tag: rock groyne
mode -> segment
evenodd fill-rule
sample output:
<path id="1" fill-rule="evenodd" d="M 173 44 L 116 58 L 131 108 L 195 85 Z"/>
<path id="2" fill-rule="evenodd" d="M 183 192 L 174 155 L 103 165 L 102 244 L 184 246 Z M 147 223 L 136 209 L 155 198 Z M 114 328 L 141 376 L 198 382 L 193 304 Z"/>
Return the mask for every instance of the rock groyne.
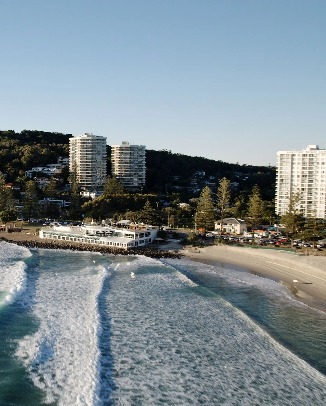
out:
<path id="1" fill-rule="evenodd" d="M 108 247 L 99 245 L 80 243 L 70 243 L 52 240 L 26 240 L 22 239 L 18 240 L 14 240 L 5 237 L 1 237 L 0 240 L 26 247 L 30 249 L 59 249 L 75 251 L 79 251 L 98 252 L 103 254 L 122 255 L 142 255 L 153 258 L 168 258 L 179 259 L 183 256 L 177 251 L 165 250 L 161 250 L 155 247 L 149 246 L 125 250 L 114 247 Z"/>

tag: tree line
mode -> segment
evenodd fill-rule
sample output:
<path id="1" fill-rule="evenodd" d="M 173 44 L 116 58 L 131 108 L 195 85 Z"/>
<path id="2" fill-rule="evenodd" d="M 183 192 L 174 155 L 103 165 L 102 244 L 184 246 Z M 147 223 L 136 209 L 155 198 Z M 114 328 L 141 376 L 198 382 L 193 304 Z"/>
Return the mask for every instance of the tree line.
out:
<path id="1" fill-rule="evenodd" d="M 223 233 L 223 220 L 228 217 L 234 217 L 238 219 L 244 219 L 251 229 L 259 228 L 262 224 L 269 225 L 280 223 L 285 227 L 287 235 L 291 238 L 300 237 L 307 239 L 314 239 L 319 238 L 326 222 L 314 218 L 304 219 L 296 207 L 300 197 L 295 195 L 290 198 L 287 213 L 279 219 L 275 214 L 274 202 L 263 200 L 259 187 L 255 185 L 248 196 L 232 193 L 230 180 L 224 177 L 220 181 L 215 194 L 209 186 L 204 187 L 199 197 L 190 199 L 188 203 L 183 203 L 180 199 L 180 195 L 176 193 L 171 194 L 168 201 L 153 193 L 127 193 L 116 178 L 110 176 L 107 178 L 103 194 L 95 199 L 81 197 L 80 189 L 73 172 L 70 176 L 71 187 L 67 196 L 70 203 L 70 207 L 61 207 L 50 199 L 62 198 L 58 181 L 53 178 L 42 193 L 34 180 L 28 180 L 22 193 L 21 206 L 21 214 L 25 219 L 36 218 L 49 218 L 73 221 L 78 221 L 90 218 L 99 221 L 104 220 L 115 223 L 122 219 L 137 223 L 151 224 L 160 227 L 164 225 L 173 228 L 186 228 L 200 231 L 204 233 L 215 229 L 215 222 L 219 220 L 221 227 L 219 232 Z M 15 204 L 14 191 L 6 185 L 4 176 L 0 173 L 0 218 L 2 222 L 15 221 L 18 214 Z M 47 196 L 48 200 L 40 202 L 42 194 Z"/>
<path id="2" fill-rule="evenodd" d="M 275 215 L 274 207 L 275 181 L 275 168 L 225 163 L 221 160 L 216 161 L 200 157 L 191 157 L 166 150 L 158 151 L 146 150 L 147 184 L 142 193 L 127 193 L 110 174 L 110 153 L 111 147 L 107 145 L 107 154 L 108 178 L 102 195 L 96 199 L 81 198 L 79 188 L 67 168 L 60 179 L 51 179 L 46 187 L 40 191 L 34 180 L 26 177 L 24 172 L 35 166 L 42 166 L 56 162 L 58 156 L 69 156 L 69 141 L 71 134 L 24 130 L 19 133 L 10 130 L 0 132 L 0 187 L 1 191 L 0 204 L 1 220 L 14 219 L 18 200 L 22 208 L 22 215 L 27 218 L 34 217 L 43 217 L 75 219 L 90 217 L 97 219 L 110 218 L 117 220 L 123 217 L 135 221 L 152 222 L 181 227 L 193 227 L 195 222 L 202 228 L 212 229 L 212 218 L 219 219 L 229 216 L 246 219 L 249 224 L 272 224 L 280 220 L 287 224 L 293 235 L 304 228 L 306 223 L 295 210 L 295 204 L 289 203 L 289 210 L 286 216 L 279 220 Z M 205 186 L 205 181 L 200 186 L 202 191 L 199 197 L 181 187 L 188 184 L 196 171 L 203 171 L 207 176 L 216 179 L 217 188 Z M 70 208 L 61 208 L 49 200 L 40 207 L 39 200 L 44 198 L 53 199 L 64 199 L 70 202 Z M 21 187 L 19 192 L 6 187 L 9 181 Z M 173 178 L 178 178 L 180 188 L 173 188 Z M 235 182 L 239 185 L 235 190 L 232 186 Z M 70 183 L 70 190 L 63 187 Z M 197 208 L 197 204 L 205 206 Z M 183 202 L 188 203 L 180 207 Z"/>
<path id="3" fill-rule="evenodd" d="M 271 167 L 244 165 L 227 163 L 220 160 L 214 160 L 201 157 L 191 157 L 186 155 L 173 153 L 166 150 L 157 151 L 153 150 L 146 150 L 146 187 L 143 192 L 156 194 L 173 193 L 176 189 L 172 186 L 180 186 L 189 185 L 190 180 L 196 171 L 204 171 L 207 177 L 213 176 L 216 180 L 225 177 L 239 184 L 238 190 L 248 195 L 253 185 L 258 185 L 262 191 L 264 199 L 272 199 L 274 195 L 275 175 L 275 168 Z M 22 184 L 26 181 L 25 172 L 33 167 L 46 165 L 50 163 L 56 163 L 59 156 L 69 157 L 69 140 L 73 135 L 51 132 L 24 130 L 19 133 L 12 130 L 0 131 L 0 170 L 6 177 L 6 181 Z M 108 175 L 111 175 L 111 146 L 107 145 L 107 163 Z M 186 192 L 187 188 L 178 188 L 184 199 L 190 198 L 191 193 Z M 67 170 L 64 174 L 64 183 L 68 178 L 69 174 Z M 181 180 L 172 182 L 177 176 Z"/>

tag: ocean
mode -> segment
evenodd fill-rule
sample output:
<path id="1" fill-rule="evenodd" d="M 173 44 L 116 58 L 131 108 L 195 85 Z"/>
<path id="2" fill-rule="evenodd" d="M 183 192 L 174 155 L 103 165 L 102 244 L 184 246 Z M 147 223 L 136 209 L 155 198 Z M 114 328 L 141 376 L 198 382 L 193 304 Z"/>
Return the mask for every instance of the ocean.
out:
<path id="1" fill-rule="evenodd" d="M 326 314 L 298 302 L 285 287 L 271 280 L 259 277 L 241 270 L 232 270 L 182 259 L 153 259 L 141 256 L 114 256 L 92 253 L 55 250 L 33 250 L 0 241 L 0 406 L 30 406 L 47 405 L 74 406 L 139 405 L 143 406 L 170 405 L 304 405 L 326 405 Z"/>

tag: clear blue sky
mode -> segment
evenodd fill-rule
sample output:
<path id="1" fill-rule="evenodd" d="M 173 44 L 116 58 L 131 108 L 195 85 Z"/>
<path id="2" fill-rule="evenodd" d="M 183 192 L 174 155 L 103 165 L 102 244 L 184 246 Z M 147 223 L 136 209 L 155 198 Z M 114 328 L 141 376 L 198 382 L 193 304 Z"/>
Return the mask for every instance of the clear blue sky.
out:
<path id="1" fill-rule="evenodd" d="M 326 0 L 53 0 L 1 0 L 0 130 L 34 130 L 55 131 L 77 135 L 88 132 L 107 137 L 108 145 L 119 144 L 124 140 L 156 150 L 166 149 L 178 153 L 234 163 L 260 165 L 275 165 L 277 150 L 301 150 L 309 144 L 317 144 L 322 148 L 326 148 Z"/>

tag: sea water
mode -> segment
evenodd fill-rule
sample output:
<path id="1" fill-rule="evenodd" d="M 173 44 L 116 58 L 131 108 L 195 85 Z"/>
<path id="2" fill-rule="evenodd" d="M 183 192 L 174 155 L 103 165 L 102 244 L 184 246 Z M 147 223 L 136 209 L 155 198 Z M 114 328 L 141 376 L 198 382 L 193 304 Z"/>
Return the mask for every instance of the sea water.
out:
<path id="1" fill-rule="evenodd" d="M 111 256 L 92 253 L 54 250 L 30 250 L 0 241 L 0 406 L 15 405 L 29 406 L 48 405 L 234 405 L 326 405 L 326 314 L 296 301 L 284 286 L 270 280 L 243 272 L 207 265 L 186 260 L 160 260 L 137 256 Z"/>

